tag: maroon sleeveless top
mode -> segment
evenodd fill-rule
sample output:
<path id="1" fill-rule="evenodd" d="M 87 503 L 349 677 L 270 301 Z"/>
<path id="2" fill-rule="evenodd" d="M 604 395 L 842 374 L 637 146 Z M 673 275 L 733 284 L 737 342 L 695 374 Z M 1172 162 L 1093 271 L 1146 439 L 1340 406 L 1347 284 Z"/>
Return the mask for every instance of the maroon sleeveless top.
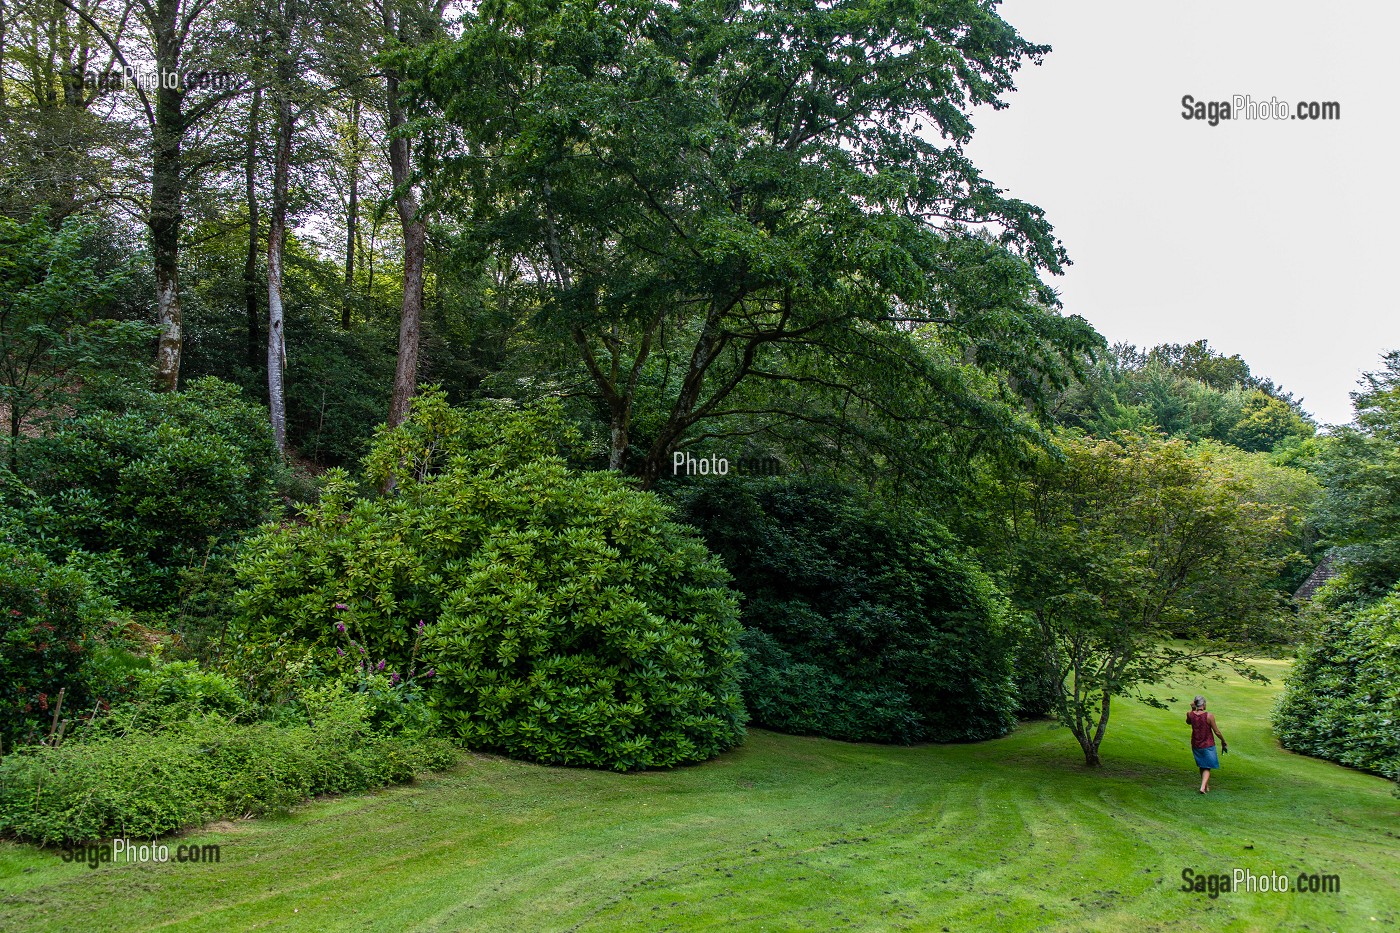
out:
<path id="1" fill-rule="evenodd" d="M 1203 710 L 1191 710 L 1186 715 L 1186 721 L 1192 726 L 1192 735 L 1191 744 L 1193 749 L 1199 749 L 1213 747 L 1215 743 L 1213 733 L 1208 720 L 1208 713 Z"/>

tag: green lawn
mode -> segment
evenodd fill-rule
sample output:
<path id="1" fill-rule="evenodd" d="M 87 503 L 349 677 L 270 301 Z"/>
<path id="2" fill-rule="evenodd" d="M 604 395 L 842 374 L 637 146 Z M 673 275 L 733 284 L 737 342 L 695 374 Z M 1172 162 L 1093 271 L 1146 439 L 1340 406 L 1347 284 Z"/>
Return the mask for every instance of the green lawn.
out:
<path id="1" fill-rule="evenodd" d="M 1198 796 L 1182 711 L 1199 684 L 1180 684 L 1173 713 L 1124 702 L 1116 706 L 1100 772 L 1088 772 L 1068 732 L 1035 723 L 1002 740 L 967 746 L 900 748 L 847 744 L 753 731 L 744 747 L 711 763 L 664 773 L 621 775 L 541 767 L 465 754 L 456 770 L 408 787 L 312 804 L 287 817 L 223 826 L 179 841 L 222 844 L 221 864 L 84 868 L 30 847 L 0 843 L 0 930 L 251 929 L 491 930 L 1104 930 L 1380 930 L 1400 927 L 1400 804 L 1386 781 L 1280 751 L 1266 724 L 1282 664 L 1263 662 L 1275 684 L 1205 684 L 1231 750 L 1209 796 Z M 1180 891 L 1182 869 L 1200 872 L 1318 872 L 1340 876 L 1340 894 L 1225 894 L 1216 899 Z"/>

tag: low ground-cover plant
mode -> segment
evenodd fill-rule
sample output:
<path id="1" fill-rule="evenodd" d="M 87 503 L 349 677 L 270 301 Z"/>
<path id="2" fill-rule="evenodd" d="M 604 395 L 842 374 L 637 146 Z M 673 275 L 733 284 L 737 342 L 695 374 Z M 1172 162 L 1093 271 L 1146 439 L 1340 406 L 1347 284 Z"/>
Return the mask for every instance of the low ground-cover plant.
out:
<path id="1" fill-rule="evenodd" d="M 1335 612 L 1298 656 L 1274 716 L 1275 731 L 1285 748 L 1400 779 L 1400 592 L 1367 607 Z"/>
<path id="2" fill-rule="evenodd" d="M 218 819 L 280 811 L 317 794 L 349 792 L 410 781 L 417 772 L 446 768 L 456 759 L 449 743 L 419 734 L 387 732 L 374 727 L 371 700 L 338 681 L 305 691 L 303 721 L 293 725 L 265 722 L 240 723 L 213 713 L 135 731 L 100 729 L 59 747 L 37 746 L 6 757 L 0 764 L 0 834 L 44 844 L 70 844 L 120 836 L 150 838 Z M 167 683 L 192 679 L 167 675 Z"/>
<path id="3" fill-rule="evenodd" d="M 684 517 L 702 530 L 710 547 L 723 557 L 744 596 L 744 696 L 755 722 L 784 731 L 845 739 L 894 742 L 978 740 L 1004 734 L 1013 726 L 1016 707 L 1005 605 L 987 577 L 939 525 L 916 514 L 893 515 L 851 489 L 805 480 L 706 483 L 684 495 Z"/>
<path id="4" fill-rule="evenodd" d="M 329 473 L 322 498 L 294 525 L 271 529 L 245 546 L 237 567 L 241 585 L 233 642 L 246 657 L 304 646 L 341 654 L 344 666 L 407 671 L 421 637 L 423 664 L 435 669 L 435 700 L 446 726 L 469 745 L 541 762 L 627 770 L 703 760 L 736 744 L 742 738 L 744 713 L 737 687 L 737 602 L 723 568 L 655 495 L 636 491 L 615 474 L 574 472 L 555 453 L 570 440 L 557 408 L 487 408 L 470 413 L 450 408 L 439 391 L 420 396 L 403 426 L 380 432 L 366 461 L 371 485 L 393 490 L 384 496 L 363 495 L 344 473 Z"/>

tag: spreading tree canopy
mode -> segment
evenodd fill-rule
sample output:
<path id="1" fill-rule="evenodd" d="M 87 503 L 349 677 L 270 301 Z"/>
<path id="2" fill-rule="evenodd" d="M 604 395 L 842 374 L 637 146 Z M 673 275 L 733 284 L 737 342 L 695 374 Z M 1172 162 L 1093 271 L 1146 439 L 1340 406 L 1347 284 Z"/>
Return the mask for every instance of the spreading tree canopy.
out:
<path id="1" fill-rule="evenodd" d="M 1258 677 L 1235 651 L 1257 625 L 1273 628 L 1281 597 L 1275 582 L 1287 559 L 1275 544 L 1289 534 L 1289 508 L 1261 496 L 1258 485 L 1181 441 L 1121 434 L 1113 440 L 1062 437 L 1059 456 L 1049 456 L 1008 491 L 1014 543 L 1013 597 L 1041 631 L 1049 681 L 1056 686 L 1051 708 L 1079 741 L 1088 765 L 1097 766 L 1114 696 L 1131 696 L 1161 707 L 1150 691 L 1174 673 L 1205 673 L 1212 662 L 1229 662 L 1244 676 Z"/>
<path id="2" fill-rule="evenodd" d="M 1058 315 L 1056 296 L 1038 277 L 1068 261 L 1041 211 L 988 182 L 964 154 L 973 105 L 1001 106 L 1019 65 L 1043 55 L 983 2 L 923 0 L 893 6 L 876 0 L 728 2 L 632 0 L 614 5 L 527 2 L 486 4 L 466 20 L 461 38 L 403 55 L 402 67 L 432 118 L 422 123 L 433 198 L 461 218 L 481 250 L 507 251 L 536 287 L 536 332 L 573 349 L 560 378 L 597 400 L 609 424 L 608 465 L 656 480 L 679 445 L 700 437 L 762 434 L 798 426 L 825 436 L 877 426 L 961 428 L 973 426 L 984 439 L 1015 433 L 1021 401 L 1036 404 L 1065 381 L 1100 339 L 1083 319 Z"/>

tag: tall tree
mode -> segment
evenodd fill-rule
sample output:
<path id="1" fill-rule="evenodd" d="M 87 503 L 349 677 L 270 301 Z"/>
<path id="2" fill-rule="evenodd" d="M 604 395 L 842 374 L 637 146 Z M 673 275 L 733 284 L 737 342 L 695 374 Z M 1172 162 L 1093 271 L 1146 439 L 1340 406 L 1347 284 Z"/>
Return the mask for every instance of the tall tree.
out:
<path id="1" fill-rule="evenodd" d="M 286 427 L 285 375 L 286 369 L 285 312 L 283 298 L 284 251 L 286 242 L 289 186 L 295 117 L 291 84 L 296 63 L 292 49 L 297 0 L 285 0 L 279 11 L 282 15 L 276 30 L 276 77 L 272 96 L 275 113 L 274 173 L 267 248 L 268 290 L 268 337 L 267 368 L 270 417 L 278 454 L 285 452 Z"/>
<path id="2" fill-rule="evenodd" d="M 349 329 L 351 322 L 351 310 L 353 302 L 355 272 L 356 250 L 359 235 L 360 179 L 362 160 L 361 101 L 357 98 L 351 101 L 347 139 L 348 180 L 343 294 L 341 308 L 341 329 Z"/>
<path id="3" fill-rule="evenodd" d="M 193 129 L 217 112 L 228 100 L 245 92 L 241 83 L 196 88 L 187 86 L 184 77 L 194 70 L 216 70 L 215 61 L 234 50 L 225 9 L 211 0 L 142 0 L 130 6 L 132 20 L 139 26 L 133 33 L 106 30 L 93 7 L 81 0 L 58 0 L 94 31 L 128 75 L 146 77 L 132 82 L 139 116 L 145 123 L 151 137 L 150 191 L 145 218 L 150 236 L 154 274 L 156 318 L 161 330 L 156 357 L 156 379 L 160 388 L 173 391 L 178 385 L 183 342 L 183 316 L 180 302 L 179 267 L 187 164 L 185 145 Z"/>
<path id="4" fill-rule="evenodd" d="M 824 432 L 847 422 L 832 412 L 859 408 L 875 421 L 927 424 L 991 415 L 979 374 L 991 377 L 991 398 L 1038 403 L 1048 387 L 1062 384 L 1100 339 L 1081 319 L 1060 317 L 1036 270 L 1058 271 L 1066 258 L 1039 209 L 1005 196 L 963 156 L 973 105 L 1000 105 L 1018 66 L 1043 54 L 982 3 L 918 1 L 895 9 L 874 0 L 831 6 L 788 3 L 650 2 L 605 10 L 569 0 L 556 4 L 483 5 L 466 23 L 462 38 L 423 55 L 402 57 L 426 106 L 441 118 L 434 136 L 433 195 L 465 213 L 477 236 L 536 270 L 542 330 L 569 343 L 610 430 L 608 464 L 655 483 L 681 444 L 713 432 L 762 431 L 799 421 Z M 810 396 L 828 399 L 827 411 L 812 413 Z M 920 132 L 925 125 L 944 135 L 942 146 Z M 638 402 L 649 408 L 639 430 Z"/>
<path id="5" fill-rule="evenodd" d="M 427 229 L 415 187 L 416 177 L 398 57 L 390 55 L 383 61 L 387 104 L 388 158 L 394 192 L 394 200 L 403 238 L 403 301 L 401 313 L 397 363 L 389 412 L 389 425 L 397 425 L 407 417 L 410 402 L 416 392 L 423 311 Z M 447 0 L 432 0 L 428 4 L 411 0 L 380 0 L 384 48 L 390 52 L 414 48 L 442 35 Z"/>
<path id="6" fill-rule="evenodd" d="M 107 183 L 119 152 L 134 142 L 123 121 L 104 118 L 115 98 L 110 71 L 115 58 L 82 15 L 62 4 L 44 0 L 12 0 L 0 6 L 0 142 L 6 156 L 0 172 L 0 211 L 20 219 L 42 211 L 55 226 L 68 216 L 110 199 L 113 193 Z M 120 33 L 121 18 L 105 14 L 97 0 L 83 0 L 80 7 Z"/>
<path id="7" fill-rule="evenodd" d="M 1400 350 L 1384 353 L 1381 369 L 1364 374 L 1358 389 L 1351 394 L 1356 417 L 1353 425 L 1338 428 L 1325 440 L 1310 466 L 1327 488 L 1318 517 L 1325 543 L 1339 549 L 1345 572 L 1354 584 L 1352 597 L 1364 602 L 1380 598 L 1400 582 Z"/>
<path id="8" fill-rule="evenodd" d="M 259 300 L 260 282 L 257 271 L 260 248 L 260 213 L 257 184 L 259 124 L 263 90 L 260 86 L 254 89 L 248 117 L 244 159 L 244 192 L 248 228 L 243 279 L 244 299 L 247 318 L 247 360 L 250 367 L 256 366 L 260 340 L 261 306 Z"/>

